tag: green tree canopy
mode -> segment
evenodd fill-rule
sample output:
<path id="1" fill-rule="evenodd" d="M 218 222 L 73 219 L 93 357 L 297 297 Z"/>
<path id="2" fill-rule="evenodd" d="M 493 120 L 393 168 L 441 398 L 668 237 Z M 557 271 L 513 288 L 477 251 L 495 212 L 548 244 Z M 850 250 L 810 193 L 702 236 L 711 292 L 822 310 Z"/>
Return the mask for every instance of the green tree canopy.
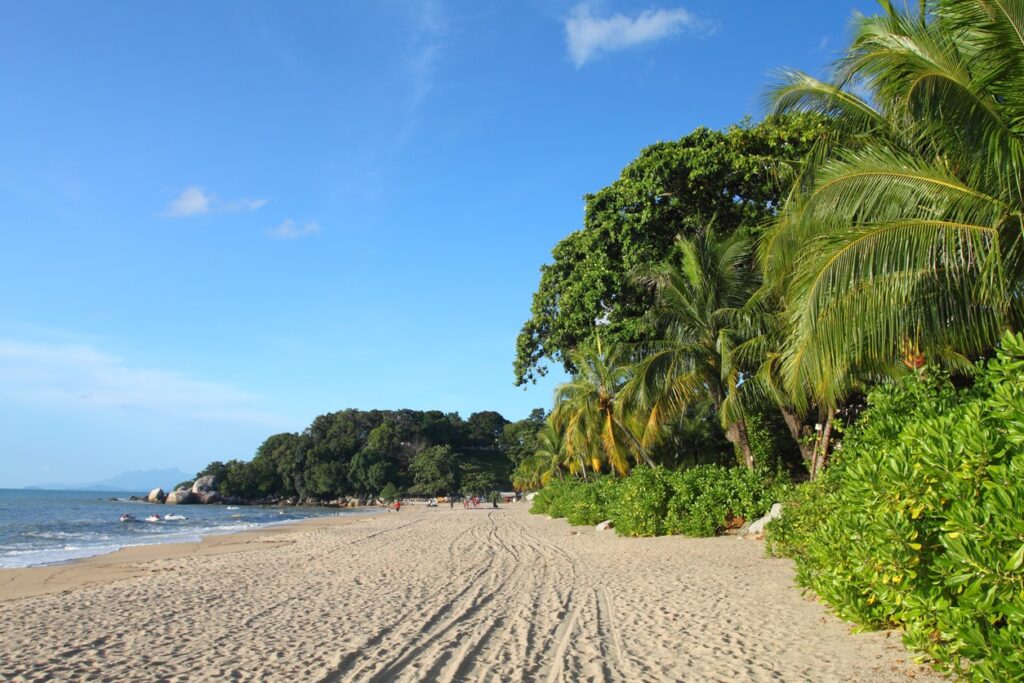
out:
<path id="1" fill-rule="evenodd" d="M 410 468 L 416 488 L 421 491 L 433 495 L 438 495 L 452 493 L 458 490 L 459 478 L 459 463 L 456 455 L 448 445 L 442 445 L 428 448 L 417 455 L 411 463 Z"/>
<path id="2" fill-rule="evenodd" d="M 538 434 L 545 424 L 546 411 L 542 408 L 535 408 L 526 419 L 504 425 L 499 443 L 500 447 L 514 467 L 534 454 L 538 447 Z"/>
<path id="3" fill-rule="evenodd" d="M 587 197 L 583 228 L 565 238 L 553 249 L 553 262 L 542 266 L 540 284 L 533 297 L 531 316 L 519 333 L 514 369 L 517 386 L 546 373 L 545 361 L 559 362 L 572 371 L 569 351 L 592 340 L 597 320 L 603 322 L 601 335 L 607 343 L 634 342 L 651 338 L 653 331 L 643 316 L 654 300 L 651 293 L 632 278 L 633 270 L 666 260 L 677 235 L 690 235 L 713 223 L 718 233 L 726 236 L 738 230 L 753 233 L 774 213 L 784 196 L 777 179 L 790 176 L 824 131 L 824 118 L 814 115 L 774 118 L 754 125 L 747 122 L 717 132 L 702 127 L 677 141 L 657 143 L 647 148 L 622 171 L 619 180 Z"/>

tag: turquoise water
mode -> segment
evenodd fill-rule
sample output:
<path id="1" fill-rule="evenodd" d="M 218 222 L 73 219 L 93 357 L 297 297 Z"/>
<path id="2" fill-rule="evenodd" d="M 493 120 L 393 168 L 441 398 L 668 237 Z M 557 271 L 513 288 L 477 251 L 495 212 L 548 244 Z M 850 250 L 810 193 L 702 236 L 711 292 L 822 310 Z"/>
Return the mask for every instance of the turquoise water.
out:
<path id="1" fill-rule="evenodd" d="M 52 491 L 0 489 L 0 568 L 25 567 L 59 562 L 111 552 L 126 546 L 174 542 L 195 542 L 208 535 L 234 532 L 313 517 L 368 514 L 374 509 L 342 510 L 333 508 L 240 506 L 234 510 L 222 505 L 186 505 L 170 506 L 127 501 L 130 492 Z M 163 516 L 169 513 L 187 516 L 185 520 L 146 522 L 141 520 L 154 513 Z M 130 514 L 140 521 L 122 523 L 118 520 L 122 514 Z"/>

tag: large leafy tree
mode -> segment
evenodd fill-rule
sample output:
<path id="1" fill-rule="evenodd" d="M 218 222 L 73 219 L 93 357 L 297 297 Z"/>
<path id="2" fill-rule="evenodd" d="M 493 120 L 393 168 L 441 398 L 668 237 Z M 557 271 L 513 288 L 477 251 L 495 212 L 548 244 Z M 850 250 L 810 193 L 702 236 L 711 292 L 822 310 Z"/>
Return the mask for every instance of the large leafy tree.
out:
<path id="1" fill-rule="evenodd" d="M 832 147 L 819 149 L 760 251 L 766 275 L 781 291 L 787 306 L 787 342 L 780 362 L 785 385 L 792 396 L 807 395 L 825 406 L 836 406 L 851 389 L 853 377 L 884 371 L 902 361 L 911 367 L 936 360 L 953 361 L 990 351 L 1003 328 L 1019 328 L 1022 318 L 1022 217 L 1024 213 L 1024 0 L 925 0 L 915 9 L 900 9 L 882 0 L 882 15 L 857 18 L 854 40 L 828 83 L 793 72 L 773 94 L 776 111 L 813 111 L 829 115 L 842 136 Z"/>
<path id="2" fill-rule="evenodd" d="M 546 411 L 542 408 L 535 408 L 526 419 L 504 425 L 499 443 L 501 449 L 514 467 L 533 455 L 538 450 L 538 434 L 545 425 Z"/>
<path id="3" fill-rule="evenodd" d="M 723 236 L 736 231 L 754 233 L 784 199 L 778 178 L 790 175 L 786 168 L 801 161 L 825 129 L 823 116 L 776 117 L 754 125 L 747 122 L 720 132 L 701 128 L 676 141 L 661 142 L 644 149 L 613 184 L 587 197 L 583 228 L 567 236 L 553 249 L 553 262 L 542 267 L 540 284 L 534 295 L 530 319 L 525 322 L 518 338 L 514 372 L 517 384 L 523 384 L 546 372 L 546 362 L 560 363 L 572 371 L 571 350 L 592 342 L 599 325 L 602 338 L 608 343 L 632 343 L 652 338 L 654 332 L 644 315 L 653 303 L 653 294 L 634 280 L 633 270 L 666 259 L 678 234 L 694 235 L 712 221 Z"/>
<path id="4" fill-rule="evenodd" d="M 458 490 L 459 480 L 459 464 L 457 456 L 447 444 L 428 448 L 420 453 L 411 461 L 410 468 L 414 483 L 419 490 L 432 495 L 449 494 Z"/>

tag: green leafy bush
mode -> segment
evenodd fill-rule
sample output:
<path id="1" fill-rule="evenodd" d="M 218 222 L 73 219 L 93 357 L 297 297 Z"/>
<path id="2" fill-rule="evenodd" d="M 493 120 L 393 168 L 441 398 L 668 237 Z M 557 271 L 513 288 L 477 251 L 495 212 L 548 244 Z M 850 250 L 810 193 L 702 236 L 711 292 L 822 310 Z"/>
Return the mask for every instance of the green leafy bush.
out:
<path id="1" fill-rule="evenodd" d="M 615 479 L 609 476 L 605 476 L 587 484 L 569 489 L 568 498 L 566 505 L 566 519 L 571 525 L 578 526 L 594 525 L 609 519 L 611 510 L 615 503 L 618 493 L 618 487 Z"/>
<path id="2" fill-rule="evenodd" d="M 610 518 L 618 534 L 632 536 L 654 536 L 679 533 L 695 536 L 711 536 L 723 532 L 729 521 L 739 516 L 749 520 L 764 514 L 774 501 L 781 500 L 787 484 L 777 478 L 741 468 L 728 468 L 712 465 L 705 465 L 682 471 L 673 471 L 658 467 L 637 467 L 625 478 L 602 477 L 588 482 L 575 479 L 554 480 L 542 489 L 534 499 L 530 512 L 565 518 L 572 525 L 593 525 Z"/>
<path id="3" fill-rule="evenodd" d="M 530 511 L 534 514 L 545 514 L 555 518 L 561 518 L 566 516 L 566 510 L 567 500 L 574 488 L 583 484 L 574 479 L 551 479 L 535 496 Z"/>
<path id="4" fill-rule="evenodd" d="M 800 583 L 818 593 L 840 616 L 870 627 L 903 626 L 907 645 L 925 652 L 947 667 L 975 681 L 1024 681 L 1024 336 L 1006 334 L 996 358 L 981 366 L 973 388 L 958 390 L 941 374 L 877 388 L 868 395 L 869 407 L 854 426 L 848 429 L 833 466 L 820 481 L 801 487 L 788 503 L 783 517 L 769 526 L 769 551 L 794 557 Z"/>
<path id="5" fill-rule="evenodd" d="M 695 536 L 711 536 L 722 533 L 731 521 L 741 518 L 745 521 L 751 521 L 764 515 L 773 503 L 782 499 L 788 486 L 784 479 L 739 467 L 729 469 L 711 466 L 701 466 L 673 474 L 671 482 L 674 493 L 668 504 L 666 523 L 666 532 Z"/>
<path id="6" fill-rule="evenodd" d="M 628 536 L 657 536 L 666 534 L 665 524 L 668 504 L 673 492 L 670 482 L 671 476 L 669 471 L 659 467 L 640 466 L 633 469 L 629 476 L 617 481 L 618 492 L 610 509 L 610 518 L 617 533 Z"/>

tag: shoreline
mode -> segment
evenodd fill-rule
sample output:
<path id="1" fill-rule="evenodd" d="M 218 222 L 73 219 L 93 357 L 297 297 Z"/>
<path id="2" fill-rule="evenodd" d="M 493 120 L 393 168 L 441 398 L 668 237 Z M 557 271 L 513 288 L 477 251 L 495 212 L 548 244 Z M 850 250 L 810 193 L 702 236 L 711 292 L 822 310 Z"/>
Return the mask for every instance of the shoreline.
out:
<path id="1" fill-rule="evenodd" d="M 147 569 L 139 567 L 139 563 L 240 552 L 246 550 L 248 545 L 277 536 L 353 523 L 357 520 L 378 515 L 386 511 L 382 509 L 343 516 L 326 516 L 270 523 L 257 528 L 208 534 L 195 541 L 158 542 L 123 546 L 115 550 L 87 556 L 27 567 L 0 568 L 0 603 L 22 598 L 71 591 L 85 586 L 100 585 L 145 574 Z"/>
<path id="2" fill-rule="evenodd" d="M 625 538 L 528 513 L 526 504 L 510 504 L 497 509 L 403 507 L 400 513 L 317 519 L 212 538 L 197 544 L 147 546 L 57 566 L 6 570 L 0 574 L 0 652 L 17 655 L 0 658 L 0 680 L 48 681 L 93 679 L 163 681 L 221 680 L 424 681 L 496 680 L 521 681 L 795 681 L 852 680 L 881 683 L 945 680 L 914 662 L 893 632 L 857 633 L 795 588 L 791 561 L 765 558 L 763 544 L 729 537 L 698 539 L 681 537 Z"/>

